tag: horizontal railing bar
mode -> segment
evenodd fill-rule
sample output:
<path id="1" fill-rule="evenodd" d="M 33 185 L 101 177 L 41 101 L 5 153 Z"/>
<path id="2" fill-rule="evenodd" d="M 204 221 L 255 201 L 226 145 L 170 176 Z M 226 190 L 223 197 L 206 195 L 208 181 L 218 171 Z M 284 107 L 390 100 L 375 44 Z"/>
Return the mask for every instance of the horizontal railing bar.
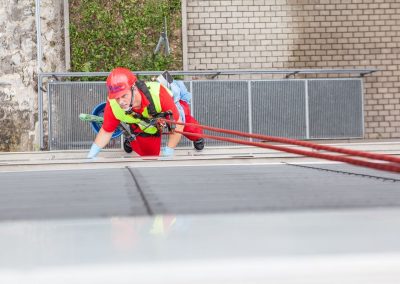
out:
<path id="1" fill-rule="evenodd" d="M 233 75 L 256 74 L 287 74 L 291 75 L 296 74 L 359 74 L 362 76 L 373 73 L 379 71 L 378 69 L 292 69 L 272 70 L 268 69 L 262 70 L 243 69 L 241 70 L 205 70 L 183 71 L 169 71 L 171 75 L 213 75 L 217 76 L 222 75 Z M 110 72 L 43 72 L 38 75 L 42 77 L 85 77 L 108 76 Z M 159 75 L 161 71 L 133 71 L 135 74 L 144 76 L 147 75 Z"/>

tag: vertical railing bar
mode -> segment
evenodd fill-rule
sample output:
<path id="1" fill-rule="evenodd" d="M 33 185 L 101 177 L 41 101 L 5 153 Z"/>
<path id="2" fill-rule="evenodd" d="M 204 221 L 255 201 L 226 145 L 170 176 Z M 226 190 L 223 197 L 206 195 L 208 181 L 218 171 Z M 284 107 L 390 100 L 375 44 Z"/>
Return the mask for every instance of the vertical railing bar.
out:
<path id="1" fill-rule="evenodd" d="M 190 107 L 191 114 L 193 117 L 194 113 L 194 101 L 193 86 L 193 81 L 191 80 L 189 84 L 190 93 L 192 94 L 191 106 Z"/>
<path id="2" fill-rule="evenodd" d="M 361 104 L 362 110 L 361 108 L 362 116 L 361 114 L 362 132 L 362 138 L 365 138 L 365 125 L 364 116 L 365 118 L 364 109 L 364 100 L 365 102 L 364 95 L 364 81 L 362 79 L 358 79 L 360 80 L 361 92 Z"/>
<path id="3" fill-rule="evenodd" d="M 62 95 L 63 103 L 64 105 L 68 105 L 68 108 L 72 107 L 71 106 L 72 96 L 72 92 L 69 92 L 69 94 L 66 94 Z M 73 145 L 71 145 L 71 138 L 72 134 L 70 130 L 67 135 L 67 143 L 71 146 L 69 147 L 73 148 Z M 69 122 L 66 120 L 65 119 L 63 127 L 66 127 L 66 124 Z M 70 104 L 67 104 L 67 102 L 70 102 Z M 70 112 L 71 111 L 67 112 L 70 113 Z M 70 117 L 69 120 L 70 122 Z"/>
<path id="4" fill-rule="evenodd" d="M 252 120 L 252 92 L 251 85 L 252 81 L 250 79 L 248 82 L 248 112 L 249 118 L 248 116 L 249 133 L 251 134 L 253 133 Z M 250 141 L 253 141 L 253 138 L 250 138 Z"/>
<path id="5" fill-rule="evenodd" d="M 306 139 L 310 139 L 310 134 L 309 117 L 309 99 L 308 86 L 308 82 L 309 82 L 306 78 L 305 83 L 305 107 L 306 131 Z"/>
<path id="6" fill-rule="evenodd" d="M 51 102 L 52 104 L 51 93 L 51 86 L 50 88 L 51 82 L 49 82 L 47 83 L 47 87 L 48 93 L 47 91 L 48 99 L 48 146 L 49 150 L 52 150 L 52 114 L 51 116 L 52 111 Z"/>
<path id="7" fill-rule="evenodd" d="M 38 118 L 39 122 L 40 142 L 40 150 L 44 150 L 44 131 L 43 111 L 43 100 L 42 81 L 42 75 L 40 74 L 38 74 Z"/>

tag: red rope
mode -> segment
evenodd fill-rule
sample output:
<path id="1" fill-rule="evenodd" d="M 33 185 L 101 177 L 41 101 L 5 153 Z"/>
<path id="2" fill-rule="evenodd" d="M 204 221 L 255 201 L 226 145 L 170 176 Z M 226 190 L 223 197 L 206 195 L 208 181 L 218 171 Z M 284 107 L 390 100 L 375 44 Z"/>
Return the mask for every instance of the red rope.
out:
<path id="1" fill-rule="evenodd" d="M 200 128 L 212 131 L 224 133 L 231 134 L 244 137 L 253 138 L 275 142 L 288 144 L 301 146 L 318 150 L 326 150 L 326 151 L 339 153 L 362 157 L 370 159 L 392 162 L 396 163 L 400 163 L 400 158 L 389 155 L 373 153 L 370 153 L 362 151 L 341 148 L 324 145 L 317 144 L 309 142 L 296 140 L 287 138 L 278 137 L 256 134 L 245 133 L 240 131 L 230 130 L 214 127 L 191 123 L 184 123 L 165 120 L 166 122 L 173 123 L 181 125 L 186 125 Z M 232 143 L 238 143 L 237 141 Z"/>
<path id="2" fill-rule="evenodd" d="M 353 165 L 366 167 L 381 170 L 400 173 L 400 158 L 388 155 L 365 152 L 317 144 L 313 143 L 286 138 L 277 137 L 257 134 L 251 134 L 233 130 L 229 130 L 220 128 L 190 123 L 183 123 L 164 119 L 160 119 L 160 123 L 167 122 L 173 124 L 192 126 L 212 131 L 259 139 L 301 146 L 319 150 L 323 150 L 362 157 L 370 159 L 393 162 L 389 164 L 373 162 L 329 154 L 319 153 L 297 149 L 293 149 L 285 147 L 267 144 L 267 143 L 246 141 L 237 139 L 210 135 L 187 132 L 175 131 L 178 133 L 191 136 L 200 137 L 223 141 L 240 144 L 265 148 L 306 156 L 323 159 L 348 163 Z"/>
<path id="3" fill-rule="evenodd" d="M 207 138 L 217 140 L 230 142 L 234 143 L 271 149 L 295 154 L 300 155 L 323 159 L 348 163 L 353 165 L 366 167 L 381 170 L 393 172 L 400 173 L 400 166 L 392 164 L 371 162 L 352 158 L 334 155 L 328 154 L 318 153 L 296 149 L 273 145 L 266 144 L 261 142 L 255 142 L 247 141 L 231 138 L 215 136 L 210 135 L 193 133 L 189 132 L 182 132 L 176 130 L 175 132 L 185 135 Z"/>

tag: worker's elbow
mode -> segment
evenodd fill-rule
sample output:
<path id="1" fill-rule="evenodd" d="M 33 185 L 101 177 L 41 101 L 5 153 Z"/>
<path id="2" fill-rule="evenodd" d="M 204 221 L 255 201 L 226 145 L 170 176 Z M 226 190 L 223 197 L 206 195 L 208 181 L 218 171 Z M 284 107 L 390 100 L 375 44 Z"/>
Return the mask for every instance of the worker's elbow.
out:
<path id="1" fill-rule="evenodd" d="M 99 132 L 100 133 L 101 133 L 105 135 L 109 133 L 113 133 L 111 132 L 106 131 L 102 126 Z"/>

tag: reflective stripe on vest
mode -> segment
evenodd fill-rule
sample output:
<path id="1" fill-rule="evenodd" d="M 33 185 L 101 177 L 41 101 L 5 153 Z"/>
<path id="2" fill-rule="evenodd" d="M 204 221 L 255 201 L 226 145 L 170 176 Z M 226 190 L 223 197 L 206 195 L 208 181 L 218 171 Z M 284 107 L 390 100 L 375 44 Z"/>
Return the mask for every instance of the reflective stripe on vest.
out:
<path id="1" fill-rule="evenodd" d="M 135 118 L 131 115 L 126 114 L 125 112 L 119 105 L 115 99 L 109 99 L 110 106 L 115 117 L 122 122 L 130 124 L 137 124 L 143 132 L 150 134 L 156 134 L 158 130 L 155 126 L 149 126 L 149 123 L 137 118 Z M 146 86 L 148 87 L 149 91 L 154 103 L 155 108 L 157 113 L 161 113 L 161 106 L 159 94 L 160 90 L 160 84 L 157 82 L 146 82 Z M 144 118 L 149 118 L 148 110 L 146 106 L 141 114 Z"/>

